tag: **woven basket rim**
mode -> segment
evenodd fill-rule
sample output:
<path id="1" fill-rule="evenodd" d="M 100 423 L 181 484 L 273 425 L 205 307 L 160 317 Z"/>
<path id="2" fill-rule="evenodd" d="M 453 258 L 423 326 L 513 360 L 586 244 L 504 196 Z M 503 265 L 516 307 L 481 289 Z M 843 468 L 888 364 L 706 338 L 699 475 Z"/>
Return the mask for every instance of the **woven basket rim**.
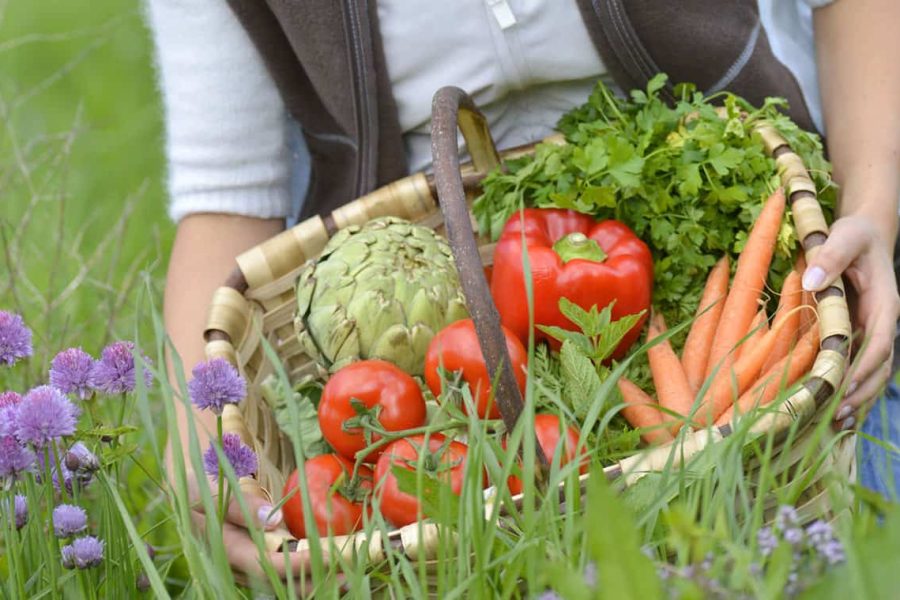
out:
<path id="1" fill-rule="evenodd" d="M 392 183 L 337 210 L 326 218 L 313 217 L 238 256 L 238 268 L 215 294 L 210 305 L 205 333 L 207 358 L 223 357 L 244 372 L 252 368 L 265 332 L 291 326 L 290 299 L 293 279 L 320 251 L 336 231 L 381 216 L 395 216 L 432 225 L 437 208 L 433 181 L 420 173 Z M 850 319 L 841 280 L 816 295 L 821 348 L 805 382 L 776 411 L 768 412 L 752 424 L 751 434 L 778 433 L 810 422 L 824 402 L 837 390 L 844 375 L 850 336 Z M 828 228 L 816 197 L 816 188 L 799 157 L 771 123 L 761 122 L 754 127 L 769 154 L 774 158 L 788 199 L 803 252 L 809 258 L 827 238 Z M 629 486 L 647 473 L 680 466 L 703 449 L 734 433 L 731 424 L 688 432 L 669 444 L 643 449 L 603 470 L 608 479 L 622 478 Z M 427 520 L 389 532 L 386 540 L 368 540 L 370 558 L 375 559 L 373 547 L 386 542 L 412 556 L 428 550 L 428 540 L 436 539 L 435 525 Z M 259 450 L 259 423 L 253 423 L 251 414 L 244 414 L 249 399 L 239 408 L 230 405 L 223 414 L 224 431 L 238 434 Z M 265 534 L 268 548 L 275 549 L 287 541 L 291 549 L 304 547 L 306 540 L 293 540 L 285 529 Z M 364 532 L 323 540 L 350 553 L 366 542 Z M 565 143 L 558 134 L 544 140 L 500 153 L 503 159 L 532 152 L 538 143 Z M 270 494 L 255 477 L 241 480 L 242 491 L 272 500 Z M 464 182 L 474 188 L 481 176 L 469 163 L 461 168 Z M 299 350 L 287 339 L 274 345 L 280 357 Z M 264 436 L 276 433 L 263 420 Z M 522 494 L 512 499 L 520 507 Z M 588 475 L 580 477 L 582 487 Z"/>

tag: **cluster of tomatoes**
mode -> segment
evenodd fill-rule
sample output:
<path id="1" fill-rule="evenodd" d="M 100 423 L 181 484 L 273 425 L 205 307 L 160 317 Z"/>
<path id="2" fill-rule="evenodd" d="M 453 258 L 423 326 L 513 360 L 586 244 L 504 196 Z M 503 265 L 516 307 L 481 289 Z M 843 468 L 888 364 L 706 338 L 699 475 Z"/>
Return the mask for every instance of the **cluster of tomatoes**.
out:
<path id="1" fill-rule="evenodd" d="M 319 534 L 344 535 L 356 531 L 362 524 L 364 511 L 371 510 L 370 494 L 378 494 L 381 515 L 391 524 L 400 527 L 424 518 L 419 498 L 400 490 L 393 468 L 397 467 L 412 471 L 419 469 L 449 485 L 455 495 L 461 493 L 466 469 L 467 445 L 428 429 L 426 404 L 420 387 L 414 378 L 390 362 L 379 360 L 363 360 L 343 368 L 333 375 L 324 387 L 318 409 L 319 424 L 324 437 L 335 452 L 305 460 L 304 470 L 306 495 Z M 480 418 L 495 419 L 500 416 L 491 394 L 490 383 L 472 320 L 461 320 L 438 332 L 430 344 L 425 359 L 425 381 L 436 398 L 442 398 L 442 385 L 450 379 L 468 386 L 475 410 Z M 564 436 L 561 464 L 574 460 L 579 437 L 578 429 L 568 426 L 563 437 L 561 421 L 553 414 L 537 414 L 534 425 L 535 436 L 546 456 L 552 457 Z M 293 471 L 285 486 L 283 510 L 285 521 L 292 534 L 301 539 L 307 537 L 299 471 Z M 527 353 L 521 342 L 505 329 L 507 345 L 519 386 L 524 389 L 526 375 Z M 521 493 L 522 481 L 512 475 L 507 483 L 512 494 Z M 488 484 L 487 474 L 482 474 L 482 488 Z"/>

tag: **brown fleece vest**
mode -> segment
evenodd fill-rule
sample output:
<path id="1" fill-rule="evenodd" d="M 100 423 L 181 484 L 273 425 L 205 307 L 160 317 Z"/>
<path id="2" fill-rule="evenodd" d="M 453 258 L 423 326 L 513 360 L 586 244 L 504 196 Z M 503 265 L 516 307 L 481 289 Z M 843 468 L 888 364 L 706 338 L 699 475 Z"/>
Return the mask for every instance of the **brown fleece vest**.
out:
<path id="1" fill-rule="evenodd" d="M 229 0 L 230 5 L 256 44 L 293 117 L 300 123 L 312 157 L 312 178 L 301 218 L 326 213 L 407 173 L 402 137 L 378 29 L 376 0 Z M 773 55 L 765 32 L 761 27 L 756 0 L 576 0 L 588 31 L 606 67 L 622 89 L 643 88 L 654 74 L 665 71 L 673 82 L 691 82 L 707 94 L 724 89 L 740 94 L 758 106 L 766 96 L 783 96 L 789 101 L 791 117 L 806 130 L 814 128 L 796 79 Z"/>

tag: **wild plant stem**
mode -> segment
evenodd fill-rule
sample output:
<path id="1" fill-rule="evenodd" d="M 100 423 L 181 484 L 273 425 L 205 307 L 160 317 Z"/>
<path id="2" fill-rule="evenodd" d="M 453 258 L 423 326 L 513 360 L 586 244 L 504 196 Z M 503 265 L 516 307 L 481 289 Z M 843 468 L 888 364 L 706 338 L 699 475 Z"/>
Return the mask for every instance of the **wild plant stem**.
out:
<path id="1" fill-rule="evenodd" d="M 18 597 L 25 598 L 25 588 L 23 576 L 22 559 L 22 553 L 24 549 L 24 545 L 20 539 L 19 533 L 16 527 L 15 504 L 15 490 L 11 489 L 7 496 L 8 505 L 9 509 L 7 513 L 9 518 L 5 519 L 8 530 L 9 538 L 13 543 L 7 546 L 10 558 L 10 569 L 14 571 Z"/>
<path id="2" fill-rule="evenodd" d="M 46 544 L 38 544 L 44 556 L 45 563 L 49 569 L 52 598 L 59 598 L 58 587 L 57 561 L 61 558 L 57 539 L 54 535 L 50 535 L 52 553 Z M 32 479 L 29 476 L 26 480 L 27 495 L 29 503 L 30 517 L 39 519 L 43 516 L 37 511 L 40 507 L 40 497 Z M 45 485 L 49 486 L 49 496 L 52 504 L 53 493 L 52 480 L 50 477 L 50 471 L 49 458 L 47 457 L 44 462 L 45 467 L 44 471 Z"/>
<path id="3" fill-rule="evenodd" d="M 224 492 L 224 488 L 225 478 L 224 480 L 222 465 L 220 465 L 218 471 L 218 494 L 217 498 L 218 502 L 218 516 L 220 525 L 224 524 L 224 519 L 226 504 L 226 500 Z M 221 415 L 217 415 L 217 435 L 219 447 L 224 453 L 223 440 L 223 424 Z"/>

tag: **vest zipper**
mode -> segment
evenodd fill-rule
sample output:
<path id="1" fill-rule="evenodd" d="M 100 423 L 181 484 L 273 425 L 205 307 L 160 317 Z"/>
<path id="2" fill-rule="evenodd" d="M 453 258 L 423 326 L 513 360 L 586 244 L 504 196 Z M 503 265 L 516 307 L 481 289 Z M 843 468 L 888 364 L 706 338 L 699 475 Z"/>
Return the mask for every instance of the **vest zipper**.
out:
<path id="1" fill-rule="evenodd" d="M 375 88 L 368 67 L 372 64 L 371 49 L 371 38 L 369 37 L 367 13 L 363 14 L 359 7 L 361 3 L 366 10 L 366 0 L 343 0 L 350 55 L 351 73 L 353 81 L 357 130 L 357 163 L 355 188 L 356 198 L 374 190 L 376 179 L 375 161 L 376 157 L 377 115 L 373 110 L 372 104 Z"/>

